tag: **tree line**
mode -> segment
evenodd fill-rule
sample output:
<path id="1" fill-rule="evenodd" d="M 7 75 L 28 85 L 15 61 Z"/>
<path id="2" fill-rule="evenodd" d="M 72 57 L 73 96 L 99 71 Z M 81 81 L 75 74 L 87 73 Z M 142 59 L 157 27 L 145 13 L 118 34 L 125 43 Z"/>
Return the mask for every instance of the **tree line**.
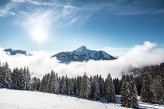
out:
<path id="1" fill-rule="evenodd" d="M 121 105 L 124 107 L 129 107 L 136 108 L 139 106 L 138 101 L 138 95 L 140 95 L 140 99 L 142 102 L 151 103 L 164 103 L 164 63 L 154 66 L 150 66 L 142 68 L 141 72 L 134 76 L 132 75 L 123 75 L 121 79 L 116 78 L 112 79 L 111 75 L 109 73 L 108 75 L 105 79 L 100 76 L 102 75 L 97 75 L 88 77 L 86 73 L 85 72 L 83 76 L 79 76 L 72 78 L 70 78 L 66 76 L 58 76 L 58 74 L 53 71 L 50 72 L 52 73 L 45 74 L 42 79 L 40 79 L 36 77 L 31 78 L 30 71 L 28 67 L 20 68 L 14 68 L 12 71 L 9 67 L 7 62 L 5 63 L 0 64 L 0 88 L 5 88 L 21 90 L 27 90 L 44 92 L 57 94 L 74 95 L 81 98 L 88 99 L 99 100 L 104 99 L 109 102 L 115 102 L 115 95 L 121 95 Z"/>

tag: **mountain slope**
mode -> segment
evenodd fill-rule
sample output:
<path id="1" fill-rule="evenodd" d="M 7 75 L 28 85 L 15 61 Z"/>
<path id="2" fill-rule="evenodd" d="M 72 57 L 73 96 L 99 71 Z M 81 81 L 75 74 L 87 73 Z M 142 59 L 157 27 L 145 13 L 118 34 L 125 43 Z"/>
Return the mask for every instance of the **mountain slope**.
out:
<path id="1" fill-rule="evenodd" d="M 56 57 L 61 63 L 68 63 L 76 61 L 79 62 L 87 61 L 92 60 L 112 60 L 116 59 L 116 58 L 103 51 L 90 50 L 85 47 L 86 46 L 82 46 L 77 49 L 69 52 L 61 52 L 52 56 L 52 57 Z"/>
<path id="2" fill-rule="evenodd" d="M 11 55 L 16 55 L 20 54 L 28 56 L 31 56 L 32 54 L 25 52 L 27 51 L 21 50 L 15 50 L 10 48 L 8 49 L 3 50 L 8 54 Z"/>

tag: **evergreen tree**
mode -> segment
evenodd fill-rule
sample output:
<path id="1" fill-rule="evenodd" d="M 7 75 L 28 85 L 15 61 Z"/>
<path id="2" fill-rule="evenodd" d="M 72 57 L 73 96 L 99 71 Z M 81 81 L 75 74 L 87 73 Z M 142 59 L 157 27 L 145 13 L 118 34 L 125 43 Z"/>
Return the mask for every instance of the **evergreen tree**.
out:
<path id="1" fill-rule="evenodd" d="M 66 81 L 67 85 L 67 94 L 70 95 L 74 94 L 74 87 L 72 79 L 66 78 L 67 82 Z"/>
<path id="2" fill-rule="evenodd" d="M 129 98 L 130 96 L 129 83 L 127 80 L 127 78 L 124 74 L 122 77 L 122 82 L 121 89 L 120 94 L 121 92 L 121 106 L 126 107 L 130 107 L 128 106 L 129 104 L 130 99 Z"/>
<path id="3" fill-rule="evenodd" d="M 100 89 L 98 79 L 97 75 L 94 79 L 95 83 L 95 90 L 94 95 L 94 99 L 99 100 L 100 98 Z"/>
<path id="4" fill-rule="evenodd" d="M 0 67 L 0 88 L 11 88 L 12 86 L 11 73 L 11 71 L 9 67 L 7 62 L 1 66 Z"/>
<path id="5" fill-rule="evenodd" d="M 44 75 L 41 81 L 39 91 L 44 92 L 48 92 L 48 81 L 50 78 L 50 74 L 46 74 L 45 77 Z"/>
<path id="6" fill-rule="evenodd" d="M 104 84 L 105 86 L 104 80 L 101 76 L 101 74 L 98 79 L 99 86 L 100 90 L 100 97 L 104 97 L 105 93 L 104 95 L 105 91 L 105 87 Z"/>
<path id="7" fill-rule="evenodd" d="M 122 79 L 121 92 L 120 91 L 121 95 L 121 106 L 126 107 L 128 107 L 128 93 L 130 95 L 129 91 L 128 90 L 128 84 L 127 79 L 123 78 L 125 77 L 123 75 Z"/>
<path id="8" fill-rule="evenodd" d="M 82 78 L 80 92 L 80 96 L 81 98 L 85 98 L 88 99 L 90 95 L 91 91 L 91 86 L 88 76 L 87 77 L 86 72 Z"/>
<path id="9" fill-rule="evenodd" d="M 18 68 L 14 68 L 16 69 L 13 69 L 13 73 L 11 74 L 12 86 L 13 89 L 19 89 L 19 85 L 18 81 L 19 83 L 18 77 L 19 73 L 19 69 Z"/>
<path id="10" fill-rule="evenodd" d="M 61 89 L 60 93 L 63 94 L 67 94 L 67 90 L 66 81 L 64 77 L 65 76 L 62 76 L 60 84 L 61 86 L 60 90 Z"/>
<path id="11" fill-rule="evenodd" d="M 33 77 L 31 81 L 31 90 L 34 91 L 38 91 L 40 86 L 40 79 L 35 77 Z"/>
<path id="12" fill-rule="evenodd" d="M 122 79 L 121 94 L 121 105 L 124 107 L 134 108 L 138 108 L 138 101 L 137 96 L 138 98 L 137 93 L 138 93 L 136 87 L 134 79 L 132 75 L 128 76 L 130 75 L 125 75 L 127 76 L 123 76 Z"/>
<path id="13" fill-rule="evenodd" d="M 153 80 L 153 84 L 152 82 L 153 86 L 154 89 L 153 90 L 154 97 L 153 100 L 154 103 L 160 103 L 164 102 L 164 89 L 162 85 L 162 81 L 161 77 L 157 76 L 159 77 L 155 77 Z"/>
<path id="14" fill-rule="evenodd" d="M 78 79 L 74 78 L 73 78 L 72 82 L 73 80 L 73 84 L 74 88 L 73 86 L 73 91 L 76 96 L 77 92 L 77 88 L 78 88 L 77 84 L 77 80 Z"/>
<path id="15" fill-rule="evenodd" d="M 25 89 L 24 88 L 24 82 L 23 73 L 23 69 L 21 68 L 20 67 L 17 77 L 18 89 L 21 90 Z"/>
<path id="16" fill-rule="evenodd" d="M 58 94 L 59 94 L 59 83 L 58 74 L 55 74 L 53 82 L 53 93 Z"/>
<path id="17" fill-rule="evenodd" d="M 31 77 L 30 72 L 28 67 L 26 68 L 25 66 L 23 74 L 22 78 L 23 76 L 23 80 L 24 84 L 23 82 L 24 86 L 23 89 L 26 90 L 30 90 L 31 88 Z"/>
<path id="18" fill-rule="evenodd" d="M 93 99 L 99 100 L 100 98 L 100 90 L 99 81 L 98 74 L 97 76 L 93 76 L 93 77 L 94 78 L 90 77 L 91 85 L 91 91 L 90 98 Z"/>
<path id="19" fill-rule="evenodd" d="M 134 80 L 132 80 L 134 79 L 130 80 L 130 88 L 129 86 L 130 90 L 130 99 L 131 97 L 130 103 L 130 107 L 133 108 L 138 108 L 139 104 L 138 103 L 138 97 L 137 99 L 138 95 L 138 94 Z"/>
<path id="20" fill-rule="evenodd" d="M 81 76 L 78 76 L 77 78 L 77 82 L 76 85 L 77 83 L 76 87 L 77 85 L 76 90 L 76 95 L 79 96 L 80 96 L 80 89 L 81 91 L 80 87 L 81 89 L 81 84 L 82 80 Z"/>
<path id="21" fill-rule="evenodd" d="M 54 87 L 53 83 L 55 76 L 54 72 L 52 70 L 50 76 L 50 77 L 47 84 L 47 92 L 49 93 L 53 93 L 54 91 L 52 90 L 54 89 L 53 85 Z"/>
<path id="22" fill-rule="evenodd" d="M 153 93 L 152 89 L 153 91 L 152 79 L 149 73 L 150 72 L 145 72 L 142 76 L 142 84 L 140 98 L 142 102 L 151 103 L 153 103 L 153 99 L 154 97 Z"/>
<path id="23" fill-rule="evenodd" d="M 108 74 L 108 75 L 105 82 L 105 86 L 106 98 L 108 102 L 114 102 L 115 100 L 115 91 L 113 81 L 110 74 Z"/>
<path id="24" fill-rule="evenodd" d="M 116 77 L 113 81 L 115 89 L 115 94 L 119 95 L 120 93 L 120 80 L 117 78 Z"/>

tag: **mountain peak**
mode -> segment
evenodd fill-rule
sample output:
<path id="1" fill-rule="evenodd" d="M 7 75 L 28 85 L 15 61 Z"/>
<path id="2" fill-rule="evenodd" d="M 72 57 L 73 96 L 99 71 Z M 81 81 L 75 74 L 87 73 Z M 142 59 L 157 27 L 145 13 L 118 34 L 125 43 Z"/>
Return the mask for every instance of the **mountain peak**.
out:
<path id="1" fill-rule="evenodd" d="M 4 49 L 3 52 L 4 50 L 7 54 L 12 55 L 23 54 L 21 55 L 31 56 L 33 54 L 26 52 L 28 51 L 20 50 L 15 50 L 10 48 L 8 49 Z"/>
<path id="2" fill-rule="evenodd" d="M 78 51 L 82 51 L 87 49 L 86 46 L 82 46 L 77 49 L 75 50 Z"/>
<path id="3" fill-rule="evenodd" d="M 69 51 L 64 52 L 60 52 L 52 56 L 52 58 L 54 57 L 58 58 L 56 59 L 60 61 L 58 62 L 69 64 L 71 62 L 82 62 L 92 60 L 98 61 L 99 60 L 112 60 L 116 59 L 116 58 L 103 51 L 99 51 L 87 49 L 85 46 L 82 46 L 77 49 L 72 51 L 67 52 Z"/>

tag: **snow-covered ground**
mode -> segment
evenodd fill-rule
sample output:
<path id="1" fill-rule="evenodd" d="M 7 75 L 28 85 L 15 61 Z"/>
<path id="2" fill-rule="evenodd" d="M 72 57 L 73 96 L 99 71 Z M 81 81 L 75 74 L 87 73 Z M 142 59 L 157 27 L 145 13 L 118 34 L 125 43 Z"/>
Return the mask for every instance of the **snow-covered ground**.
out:
<path id="1" fill-rule="evenodd" d="M 0 89 L 0 109 L 124 109 L 124 107 L 121 107 L 120 104 L 116 103 L 103 103 L 99 101 L 93 101 L 89 100 L 81 99 L 74 97 L 67 96 L 61 95 L 51 94 L 39 92 L 23 91 L 14 90 L 4 89 Z M 140 104 L 140 107 L 143 109 L 148 109 L 146 108 L 155 109 L 164 109 L 164 106 L 156 105 Z"/>

